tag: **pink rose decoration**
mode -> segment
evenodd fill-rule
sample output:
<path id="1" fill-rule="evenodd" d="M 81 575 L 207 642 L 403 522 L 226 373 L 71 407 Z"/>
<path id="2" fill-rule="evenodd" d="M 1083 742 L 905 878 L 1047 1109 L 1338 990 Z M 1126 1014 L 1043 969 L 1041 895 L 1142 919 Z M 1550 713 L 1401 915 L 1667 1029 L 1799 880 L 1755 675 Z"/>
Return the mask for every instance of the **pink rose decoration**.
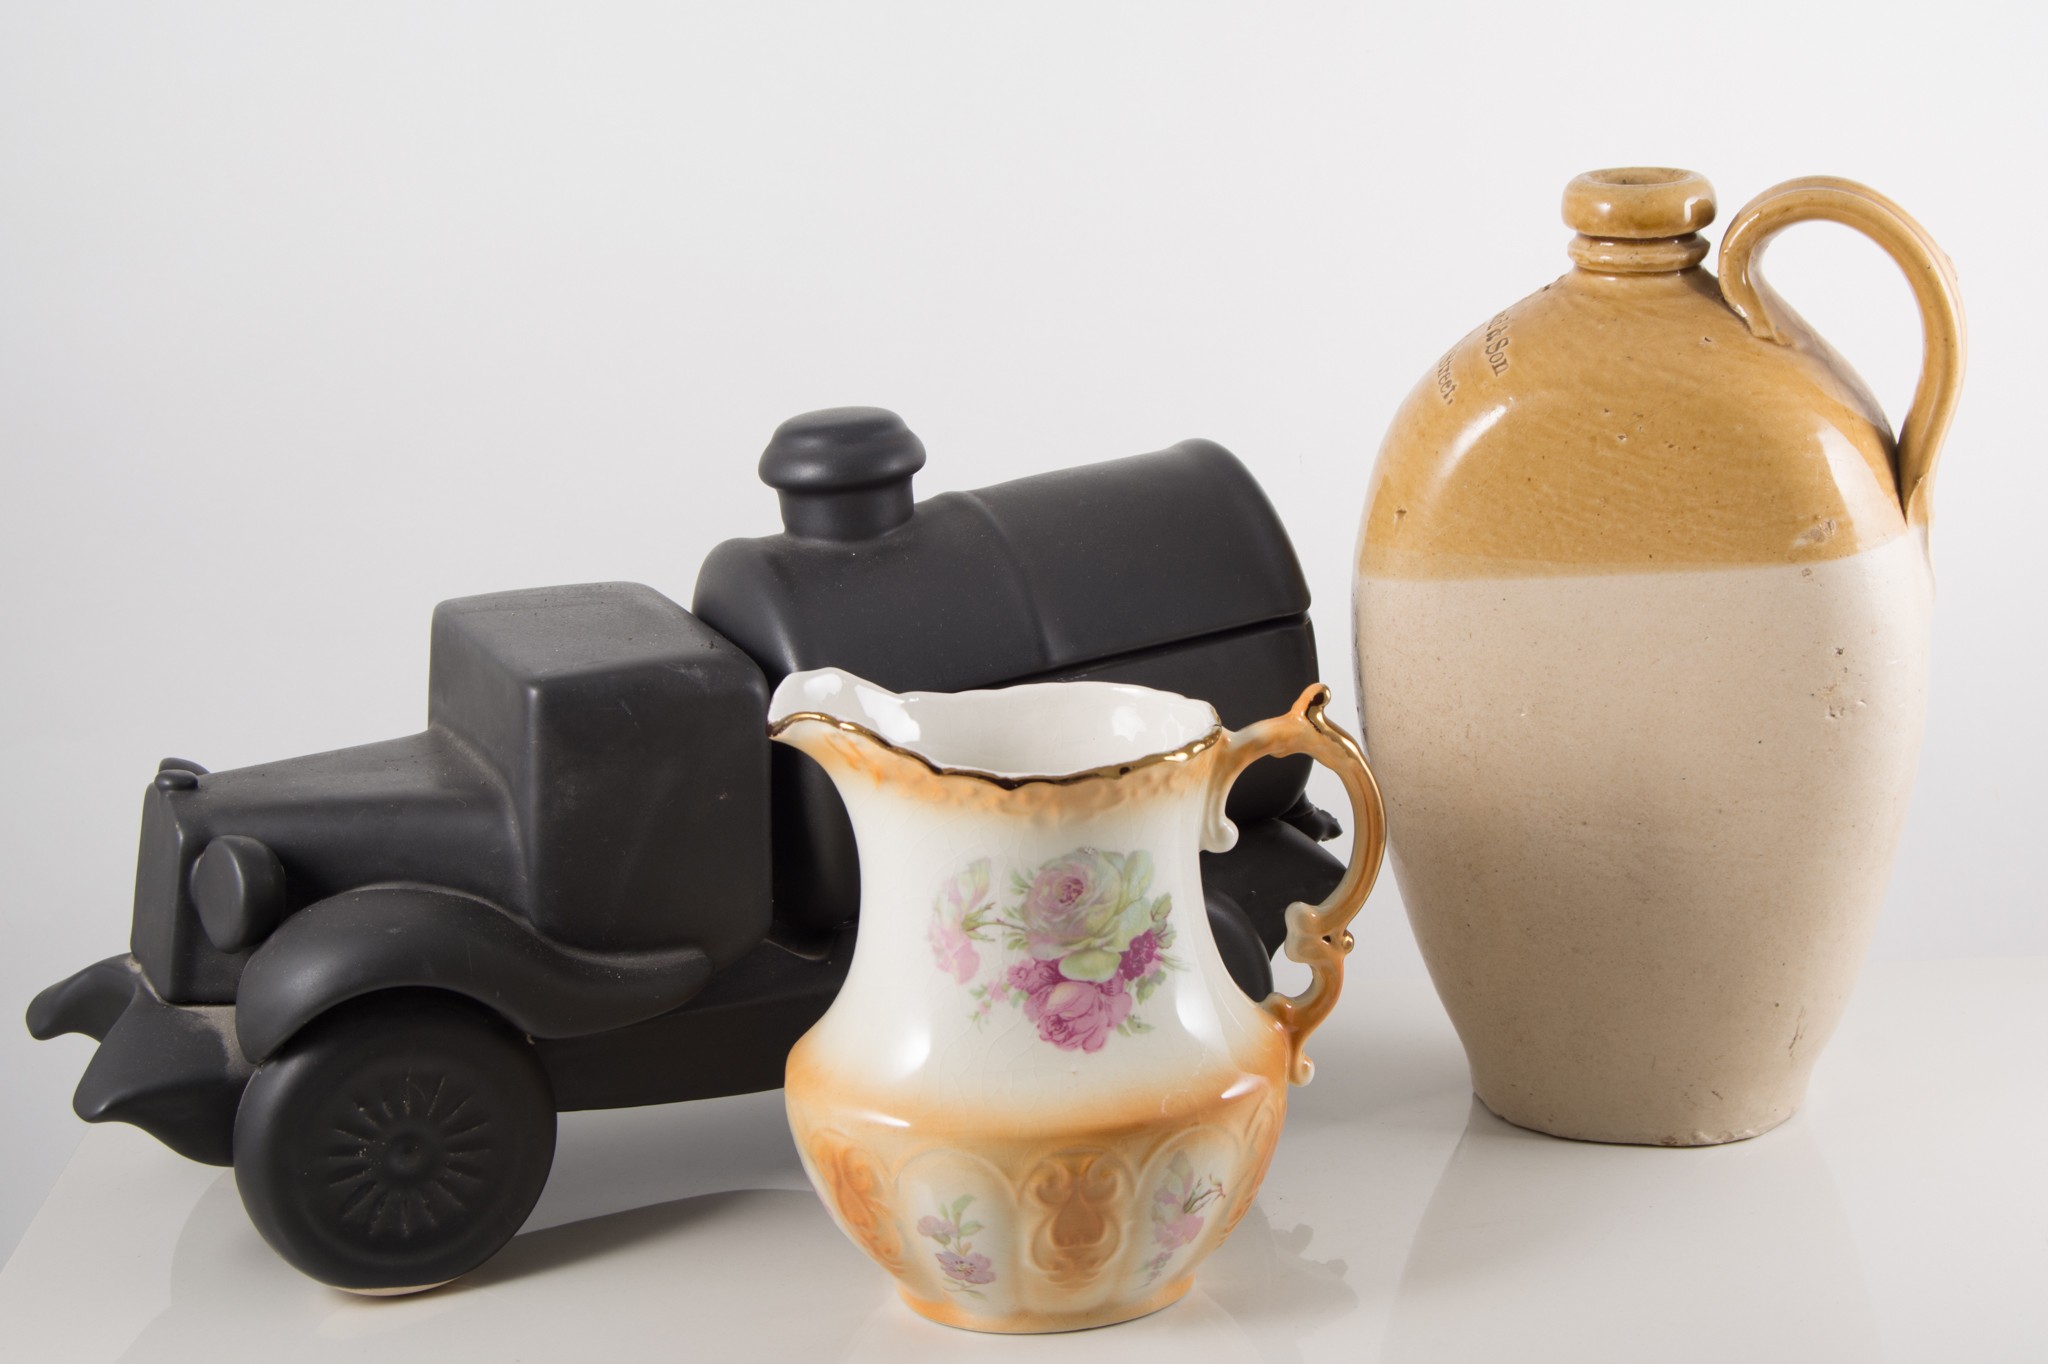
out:
<path id="1" fill-rule="evenodd" d="M 1129 1015 L 1134 1003 L 1120 980 L 1098 983 L 1062 979 L 1048 989 L 1032 993 L 1023 1005 L 1026 1016 L 1037 1024 L 1041 1038 L 1066 1050 L 1100 1051 L 1110 1033 Z"/>
<path id="2" fill-rule="evenodd" d="M 1134 1015 L 1138 994 L 1149 993 L 1176 962 L 1166 952 L 1173 942 L 1169 895 L 1149 897 L 1154 862 L 1146 850 L 1118 853 L 1083 847 L 1044 862 L 1030 872 L 1004 867 L 1007 891 L 992 894 L 993 858 L 979 858 L 939 884 L 925 934 L 937 968 L 963 986 L 973 986 L 971 1021 L 981 1025 L 999 1004 L 1021 1005 L 1042 1039 L 1067 1050 L 1099 1051 L 1111 1030 L 1138 1032 L 1150 1030 Z M 984 948 L 995 953 L 994 975 L 983 980 Z"/>
<path id="3" fill-rule="evenodd" d="M 1095 849 L 1079 849 L 1043 865 L 1033 878 L 1020 911 L 1031 956 L 1053 961 L 1088 944 L 1112 930 L 1125 901 L 1123 875 Z"/>
<path id="4" fill-rule="evenodd" d="M 1041 995 L 1065 979 L 1053 963 L 1033 958 L 1013 965 L 1006 974 L 1004 981 L 1006 985 L 1029 997 Z"/>

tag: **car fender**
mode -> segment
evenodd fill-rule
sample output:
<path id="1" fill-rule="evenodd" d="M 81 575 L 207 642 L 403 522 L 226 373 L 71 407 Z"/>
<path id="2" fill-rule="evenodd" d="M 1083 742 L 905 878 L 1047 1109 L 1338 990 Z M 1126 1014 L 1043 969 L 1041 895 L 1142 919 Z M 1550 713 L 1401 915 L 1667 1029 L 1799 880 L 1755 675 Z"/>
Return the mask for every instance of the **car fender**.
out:
<path id="1" fill-rule="evenodd" d="M 686 1002 L 708 980 L 713 966 L 704 951 L 687 946 L 655 951 L 604 953 L 566 947 L 542 937 L 523 921 L 488 901 L 438 887 L 396 884 L 361 888 L 315 903 L 290 916 L 249 958 L 236 993 L 235 1026 L 242 1053 L 254 1064 L 268 1059 L 306 1023 L 339 1003 L 378 990 L 409 987 L 441 989 L 473 999 L 535 1038 L 569 1038 L 618 1028 L 660 1015 Z"/>

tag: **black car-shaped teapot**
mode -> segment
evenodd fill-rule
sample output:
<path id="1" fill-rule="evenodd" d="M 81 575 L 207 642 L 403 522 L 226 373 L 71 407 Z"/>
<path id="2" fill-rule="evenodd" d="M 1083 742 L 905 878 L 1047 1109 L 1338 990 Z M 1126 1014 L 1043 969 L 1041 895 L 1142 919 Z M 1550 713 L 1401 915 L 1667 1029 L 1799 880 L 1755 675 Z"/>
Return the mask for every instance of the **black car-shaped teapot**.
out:
<path id="1" fill-rule="evenodd" d="M 27 1015 L 36 1036 L 83 1032 L 101 1041 L 75 1095 L 81 1118 L 133 1122 L 192 1159 L 232 1166 L 251 1218 L 276 1250 L 308 1274 L 346 1289 L 392 1292 L 435 1285 L 481 1264 L 519 1230 L 553 1161 L 556 1111 L 669 1102 L 778 1087 L 788 1047 L 823 1013 L 845 975 L 859 903 L 859 869 L 845 810 L 820 770 L 765 735 L 768 691 L 788 672 L 833 663 L 894 689 L 951 690 L 1080 677 L 1141 683 L 1208 699 L 1230 726 L 1283 710 L 1317 674 L 1306 587 L 1284 531 L 1255 481 L 1231 454 L 1208 442 L 912 502 L 923 446 L 890 412 L 839 408 L 786 422 L 760 461 L 782 502 L 783 533 L 721 544 L 703 564 L 692 611 L 639 584 L 597 583 L 446 601 L 433 613 L 428 728 L 406 738 L 220 773 L 166 759 L 145 795 L 130 949 L 42 991 Z M 1219 947 L 1240 985 L 1263 996 L 1289 901 L 1322 899 L 1342 870 L 1317 844 L 1336 824 L 1305 800 L 1306 759 L 1263 762 L 1231 792 L 1238 846 L 1204 858 L 1205 895 Z"/>

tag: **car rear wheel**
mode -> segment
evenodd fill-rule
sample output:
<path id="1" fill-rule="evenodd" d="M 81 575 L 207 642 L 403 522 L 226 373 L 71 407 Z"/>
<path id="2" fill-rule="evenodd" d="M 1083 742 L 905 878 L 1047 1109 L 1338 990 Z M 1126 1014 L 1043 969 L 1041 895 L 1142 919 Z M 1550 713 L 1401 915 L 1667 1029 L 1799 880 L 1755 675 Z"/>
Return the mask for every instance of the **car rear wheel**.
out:
<path id="1" fill-rule="evenodd" d="M 436 1286 L 482 1265 L 518 1231 L 545 1185 L 555 1149 L 556 1115 L 549 1084 L 530 1043 L 494 1016 L 456 996 L 404 991 L 355 1000 L 319 1018 L 254 1072 L 238 1108 L 233 1139 L 237 1185 L 252 1223 L 279 1254 L 309 1276 L 353 1292 L 402 1293 Z"/>

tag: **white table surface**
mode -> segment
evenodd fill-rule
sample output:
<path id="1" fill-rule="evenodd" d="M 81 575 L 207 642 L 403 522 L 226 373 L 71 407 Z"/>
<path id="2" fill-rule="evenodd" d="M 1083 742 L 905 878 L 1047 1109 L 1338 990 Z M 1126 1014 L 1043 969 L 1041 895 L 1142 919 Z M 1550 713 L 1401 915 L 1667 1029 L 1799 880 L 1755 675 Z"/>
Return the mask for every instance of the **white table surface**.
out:
<path id="1" fill-rule="evenodd" d="M 294 1361 L 749 1359 L 913 1361 L 938 1358 L 1250 1360 L 2048 1360 L 2048 1061 L 2048 958 L 1872 964 L 1798 1118 L 1750 1143 L 1701 1151 L 1603 1147 L 1534 1136 L 1497 1121 L 1470 1100 L 1461 1051 L 1426 981 L 1357 979 L 1316 1047 L 1318 1082 L 1298 1092 L 1259 1202 L 1180 1304 L 1141 1322 L 1065 1337 L 987 1338 L 928 1324 L 897 1303 L 888 1280 L 835 1231 L 803 1179 L 774 1094 L 617 1113 L 565 1115 L 553 1178 L 526 1231 L 480 1273 L 412 1299 L 356 1299 L 305 1280 L 274 1257 L 247 1223 L 229 1173 L 184 1162 L 129 1127 L 92 1128 L 0 1277 L 0 1357 L 25 1360 Z"/>

